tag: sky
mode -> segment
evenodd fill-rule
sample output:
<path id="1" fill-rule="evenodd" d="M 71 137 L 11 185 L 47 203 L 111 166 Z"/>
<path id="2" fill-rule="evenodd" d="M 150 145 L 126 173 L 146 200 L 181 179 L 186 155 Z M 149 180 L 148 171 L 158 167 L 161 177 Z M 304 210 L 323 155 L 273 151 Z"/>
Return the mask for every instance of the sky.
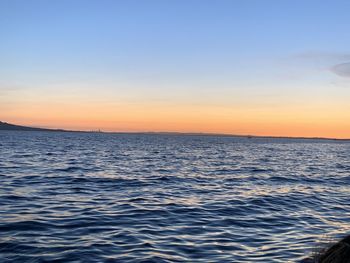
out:
<path id="1" fill-rule="evenodd" d="M 350 20 L 349 15 L 350 1 L 278 0 L 129 0 L 125 1 L 111 0 L 51 0 L 0 0 L 0 120 L 18 124 L 52 128 L 130 132 L 149 131 L 199 132 L 283 136 L 350 138 Z"/>

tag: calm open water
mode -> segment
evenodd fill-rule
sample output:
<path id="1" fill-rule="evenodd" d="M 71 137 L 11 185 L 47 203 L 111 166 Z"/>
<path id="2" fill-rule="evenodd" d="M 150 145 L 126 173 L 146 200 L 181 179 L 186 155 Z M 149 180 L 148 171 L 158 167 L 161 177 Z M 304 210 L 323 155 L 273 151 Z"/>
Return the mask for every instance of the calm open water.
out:
<path id="1" fill-rule="evenodd" d="M 229 137 L 116 134 L 26 132 L 4 132 L 0 133 L 0 262 L 296 262 L 310 253 L 320 240 L 330 237 L 337 237 L 350 232 L 350 142 L 342 142 L 313 140 L 251 139 Z"/>

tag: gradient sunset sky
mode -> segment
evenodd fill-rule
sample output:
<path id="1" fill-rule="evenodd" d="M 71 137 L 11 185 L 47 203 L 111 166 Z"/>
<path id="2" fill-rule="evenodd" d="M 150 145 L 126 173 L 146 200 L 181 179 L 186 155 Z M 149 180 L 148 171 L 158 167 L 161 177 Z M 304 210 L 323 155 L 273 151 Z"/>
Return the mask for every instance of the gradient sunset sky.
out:
<path id="1" fill-rule="evenodd" d="M 350 138 L 350 1 L 302 0 L 279 1 L 263 0 L 164 0 L 114 1 L 44 0 L 0 0 L 0 120 L 18 124 L 44 127 L 86 130 L 203 132 L 240 134 Z"/>

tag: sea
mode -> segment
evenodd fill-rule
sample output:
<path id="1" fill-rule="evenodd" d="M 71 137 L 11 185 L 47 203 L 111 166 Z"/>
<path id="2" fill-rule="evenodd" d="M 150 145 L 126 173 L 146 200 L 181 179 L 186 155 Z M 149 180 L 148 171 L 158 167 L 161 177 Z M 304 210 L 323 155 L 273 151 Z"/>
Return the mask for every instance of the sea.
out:
<path id="1" fill-rule="evenodd" d="M 350 233 L 350 141 L 344 141 L 311 139 L 255 138 L 217 136 L 162 134 L 118 134 L 96 133 L 46 132 L 0 131 L 0 262 L 229 262 L 298 262 L 316 251 L 326 243 Z"/>

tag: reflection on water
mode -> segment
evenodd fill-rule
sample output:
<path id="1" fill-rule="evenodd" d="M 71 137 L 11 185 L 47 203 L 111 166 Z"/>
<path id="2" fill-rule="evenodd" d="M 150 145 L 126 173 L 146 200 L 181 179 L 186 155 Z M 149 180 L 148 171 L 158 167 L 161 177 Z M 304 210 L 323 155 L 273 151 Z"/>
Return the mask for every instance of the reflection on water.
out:
<path id="1" fill-rule="evenodd" d="M 1 262 L 49 262 L 54 261 L 77 262 L 296 262 L 312 251 L 314 244 L 326 235 L 333 237 L 348 233 L 350 220 L 350 143 L 344 142 L 309 140 L 257 139 L 199 136 L 132 135 L 74 133 L 8 132 L 0 132 L 0 254 Z"/>

